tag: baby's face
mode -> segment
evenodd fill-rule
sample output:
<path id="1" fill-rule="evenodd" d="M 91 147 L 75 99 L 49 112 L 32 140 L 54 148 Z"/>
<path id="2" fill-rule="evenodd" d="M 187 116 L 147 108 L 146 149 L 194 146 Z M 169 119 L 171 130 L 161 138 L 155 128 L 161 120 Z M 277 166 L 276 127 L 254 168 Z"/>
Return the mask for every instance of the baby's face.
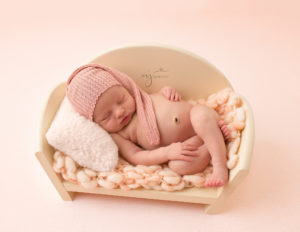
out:
<path id="1" fill-rule="evenodd" d="M 131 120 L 136 108 L 134 99 L 124 87 L 118 86 L 113 86 L 103 93 L 99 98 L 96 104 L 93 116 L 93 120 L 105 130 L 110 133 L 114 133 L 118 132 L 123 129 L 127 125 L 128 125 Z"/>

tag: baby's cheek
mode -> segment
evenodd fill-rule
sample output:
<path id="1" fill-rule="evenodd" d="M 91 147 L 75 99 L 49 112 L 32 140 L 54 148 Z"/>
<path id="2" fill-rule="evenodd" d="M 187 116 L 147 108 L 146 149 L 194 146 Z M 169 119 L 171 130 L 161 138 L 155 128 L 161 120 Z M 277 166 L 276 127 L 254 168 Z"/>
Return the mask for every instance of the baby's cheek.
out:
<path id="1" fill-rule="evenodd" d="M 98 121 L 94 121 L 98 126 L 103 127 L 101 124 L 102 123 Z"/>
<path id="2" fill-rule="evenodd" d="M 117 132 L 123 128 L 120 128 L 120 125 L 114 121 L 110 121 L 104 126 L 106 127 L 102 127 L 108 132 L 113 133 Z"/>
<path id="3" fill-rule="evenodd" d="M 97 124 L 104 129 L 104 130 L 109 131 L 110 129 L 109 123 L 105 123 L 104 122 Z"/>

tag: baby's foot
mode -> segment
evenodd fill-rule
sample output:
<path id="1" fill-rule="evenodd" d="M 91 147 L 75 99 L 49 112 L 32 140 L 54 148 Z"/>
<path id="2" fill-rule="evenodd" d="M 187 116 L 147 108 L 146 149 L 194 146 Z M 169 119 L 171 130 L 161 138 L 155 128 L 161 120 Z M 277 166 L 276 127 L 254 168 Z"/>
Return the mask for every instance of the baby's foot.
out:
<path id="1" fill-rule="evenodd" d="M 230 138 L 230 131 L 227 126 L 225 122 L 222 120 L 221 119 L 218 123 L 220 129 L 222 133 L 225 140 L 226 141 L 228 141 Z"/>
<path id="2" fill-rule="evenodd" d="M 208 187 L 219 187 L 225 185 L 228 181 L 228 170 L 226 166 L 226 164 L 217 164 L 213 166 L 213 172 L 211 177 L 207 180 L 206 179 L 205 186 Z"/>

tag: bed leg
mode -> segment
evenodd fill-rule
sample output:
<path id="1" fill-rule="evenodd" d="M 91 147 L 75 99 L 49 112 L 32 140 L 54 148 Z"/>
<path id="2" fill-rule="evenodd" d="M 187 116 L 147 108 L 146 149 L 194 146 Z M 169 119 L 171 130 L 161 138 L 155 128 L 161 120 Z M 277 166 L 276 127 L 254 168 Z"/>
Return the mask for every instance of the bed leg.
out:
<path id="1" fill-rule="evenodd" d="M 36 155 L 37 158 L 44 169 L 58 192 L 63 200 L 68 201 L 72 201 L 74 197 L 74 192 L 68 192 L 65 188 L 62 181 L 62 177 L 54 171 L 54 170 L 49 160 L 46 156 L 46 155 L 41 152 L 37 152 Z"/>
<path id="2" fill-rule="evenodd" d="M 219 189 L 218 196 L 215 202 L 205 207 L 205 213 L 210 214 L 215 214 L 221 212 L 222 209 L 227 199 L 232 193 L 240 183 L 241 183 L 248 173 L 248 169 L 241 169 L 225 186 Z"/>
<path id="3" fill-rule="evenodd" d="M 222 191 L 218 198 L 217 197 L 216 201 L 210 204 L 205 206 L 204 212 L 207 214 L 216 214 L 221 213 L 225 202 L 226 202 L 226 198 L 231 194 L 226 194 L 226 191 Z"/>

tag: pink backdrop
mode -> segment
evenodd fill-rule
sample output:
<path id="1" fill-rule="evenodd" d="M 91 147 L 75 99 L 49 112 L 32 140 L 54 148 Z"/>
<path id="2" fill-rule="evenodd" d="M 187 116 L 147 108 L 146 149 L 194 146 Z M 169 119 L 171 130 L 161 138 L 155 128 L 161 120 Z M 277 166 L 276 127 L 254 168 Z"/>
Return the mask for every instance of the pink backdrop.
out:
<path id="1" fill-rule="evenodd" d="M 299 1 L 287 0 L 248 0 L 154 1 L 144 2 L 139 0 L 111 1 L 87 0 L 83 6 L 75 1 L 39 1 L 35 0 L 19 1 L 14 0 L 1 4 L 0 19 L 1 109 L 1 123 L 2 165 L 0 169 L 0 231 L 86 231 L 90 230 L 113 231 L 162 231 L 256 231 L 300 231 L 300 174 L 299 170 L 300 156 L 299 136 L 300 92 L 300 30 Z M 255 146 L 250 174 L 227 201 L 224 213 L 212 216 L 204 215 L 202 206 L 198 205 L 79 194 L 74 202 L 63 202 L 34 156 L 36 139 L 37 123 L 44 99 L 52 88 L 67 78 L 74 68 L 89 61 L 105 50 L 120 46 L 147 43 L 157 43 L 175 46 L 191 51 L 207 59 L 221 70 L 228 78 L 236 90 L 248 99 L 253 108 L 256 124 Z"/>

